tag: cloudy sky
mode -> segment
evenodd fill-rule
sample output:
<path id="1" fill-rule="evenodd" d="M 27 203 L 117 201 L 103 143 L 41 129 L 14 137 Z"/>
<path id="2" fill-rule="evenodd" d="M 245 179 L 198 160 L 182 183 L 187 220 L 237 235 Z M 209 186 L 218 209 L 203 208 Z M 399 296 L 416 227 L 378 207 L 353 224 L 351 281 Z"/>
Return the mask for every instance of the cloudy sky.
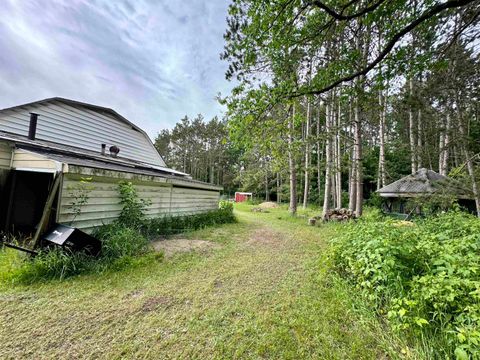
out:
<path id="1" fill-rule="evenodd" d="M 227 94 L 233 85 L 224 80 L 226 64 L 218 59 L 223 47 L 222 35 L 226 26 L 227 0 L 191 0 L 185 1 L 147 0 L 0 0 L 0 109 L 49 97 L 59 96 L 112 108 L 146 130 L 153 137 L 161 128 L 170 128 L 184 115 L 194 116 L 200 112 L 208 119 L 216 115 L 222 116 L 223 108 L 214 100 L 217 93 Z"/>

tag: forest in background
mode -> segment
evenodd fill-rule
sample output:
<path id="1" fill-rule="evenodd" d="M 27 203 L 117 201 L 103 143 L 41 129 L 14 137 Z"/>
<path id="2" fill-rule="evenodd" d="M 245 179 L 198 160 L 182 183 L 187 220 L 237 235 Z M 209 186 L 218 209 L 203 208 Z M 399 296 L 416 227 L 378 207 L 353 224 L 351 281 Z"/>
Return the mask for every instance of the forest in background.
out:
<path id="1" fill-rule="evenodd" d="M 227 193 L 240 189 L 254 192 L 260 197 L 290 202 L 290 212 L 295 213 L 298 205 L 319 204 L 323 209 L 348 207 L 360 217 L 364 201 L 377 189 L 423 167 L 457 178 L 472 189 L 480 209 L 477 181 L 480 175 L 478 155 L 480 151 L 478 30 L 479 2 L 462 0 L 438 1 L 352 1 L 348 2 L 284 0 L 266 3 L 259 0 L 237 0 L 230 7 L 223 57 L 230 65 L 226 76 L 237 84 L 232 93 L 221 100 L 229 108 L 225 119 L 205 122 L 201 116 L 191 120 L 185 117 L 170 131 L 161 131 L 155 143 L 168 165 L 191 174 L 196 179 L 224 185 Z"/>

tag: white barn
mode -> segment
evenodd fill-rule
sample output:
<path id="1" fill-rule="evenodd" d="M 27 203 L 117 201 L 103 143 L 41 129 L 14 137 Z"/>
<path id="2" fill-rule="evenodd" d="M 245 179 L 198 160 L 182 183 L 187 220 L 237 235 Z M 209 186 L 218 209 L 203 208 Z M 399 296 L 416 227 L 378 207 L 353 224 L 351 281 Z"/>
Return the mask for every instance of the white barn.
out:
<path id="1" fill-rule="evenodd" d="M 146 211 L 149 217 L 192 214 L 217 209 L 221 187 L 193 180 L 188 174 L 169 169 L 145 132 L 111 109 L 61 98 L 51 98 L 0 110 L 0 230 L 11 231 L 34 232 L 40 222 L 44 228 L 58 222 L 76 227 L 88 232 L 99 225 L 111 223 L 118 217 L 121 207 L 117 190 L 119 181 L 132 181 L 141 197 L 152 202 Z M 88 178 L 88 201 L 78 209 L 77 201 L 81 180 Z"/>

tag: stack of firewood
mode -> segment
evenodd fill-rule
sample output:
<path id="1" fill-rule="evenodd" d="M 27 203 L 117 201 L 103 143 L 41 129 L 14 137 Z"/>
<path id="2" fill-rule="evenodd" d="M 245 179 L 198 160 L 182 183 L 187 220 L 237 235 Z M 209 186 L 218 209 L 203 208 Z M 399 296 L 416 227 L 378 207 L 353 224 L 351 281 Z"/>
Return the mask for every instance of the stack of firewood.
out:
<path id="1" fill-rule="evenodd" d="M 355 218 L 355 213 L 352 211 L 348 209 L 344 208 L 339 208 L 341 209 L 334 209 L 328 210 L 326 214 L 325 215 L 324 221 L 347 221 Z"/>
<path id="2" fill-rule="evenodd" d="M 327 211 L 324 218 L 320 215 L 312 218 L 308 220 L 309 225 L 314 226 L 315 226 L 318 220 L 329 221 L 347 221 L 355 218 L 355 214 L 354 212 L 350 210 L 345 208 L 340 208 L 342 209 L 332 209 Z"/>

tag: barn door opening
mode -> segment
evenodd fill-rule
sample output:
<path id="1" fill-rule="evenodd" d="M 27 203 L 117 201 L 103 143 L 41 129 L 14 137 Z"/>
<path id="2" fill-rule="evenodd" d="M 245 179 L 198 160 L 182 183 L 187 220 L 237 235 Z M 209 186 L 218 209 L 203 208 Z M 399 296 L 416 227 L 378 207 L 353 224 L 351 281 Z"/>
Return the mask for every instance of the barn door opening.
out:
<path id="1" fill-rule="evenodd" d="M 53 183 L 54 177 L 54 173 L 12 170 L 9 184 L 9 198 L 6 219 L 4 229 L 8 232 L 18 234 L 28 238 L 35 233 L 35 230 L 42 217 L 43 210 Z"/>

